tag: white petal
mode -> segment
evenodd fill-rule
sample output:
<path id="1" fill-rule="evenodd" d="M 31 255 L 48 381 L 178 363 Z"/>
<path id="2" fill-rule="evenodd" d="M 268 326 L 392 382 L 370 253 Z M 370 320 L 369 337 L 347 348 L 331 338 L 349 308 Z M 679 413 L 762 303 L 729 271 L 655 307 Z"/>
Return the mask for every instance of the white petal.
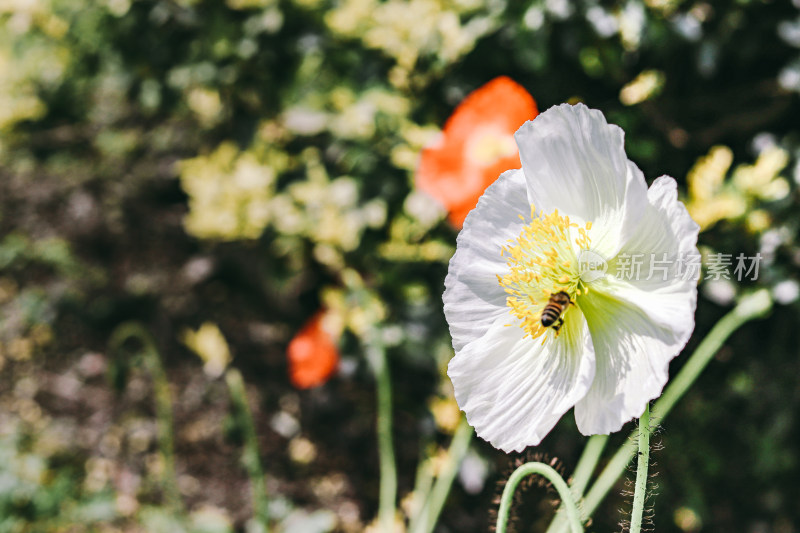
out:
<path id="1" fill-rule="evenodd" d="M 443 295 L 444 309 L 456 352 L 468 343 L 484 335 L 494 321 L 501 316 L 510 318 L 506 304 L 506 294 L 497 279 L 497 275 L 502 276 L 508 272 L 507 259 L 501 256 L 501 246 L 520 235 L 523 224 L 518 215 L 530 215 L 530 206 L 527 201 L 523 171 L 518 169 L 505 172 L 483 193 L 475 209 L 468 214 L 457 240 L 457 250 L 450 262 Z"/>
<path id="2" fill-rule="evenodd" d="M 592 249 L 605 257 L 613 257 L 634 230 L 646 204 L 646 183 L 640 170 L 628 160 L 624 150 L 624 132 L 615 125 L 609 125 L 600 111 L 590 109 L 582 104 L 574 105 L 563 104 L 551 108 L 524 124 L 515 135 L 527 183 L 529 200 L 537 209 L 548 213 L 558 208 L 561 213 L 583 222 L 591 221 L 593 226 L 589 234 L 592 240 Z"/>
<path id="3" fill-rule="evenodd" d="M 596 353 L 596 377 L 588 394 L 576 406 L 575 415 L 579 430 L 585 434 L 609 433 L 619 430 L 625 422 L 641 415 L 647 402 L 659 396 L 668 379 L 668 364 L 686 344 L 694 328 L 694 314 L 697 296 L 696 281 L 680 279 L 673 263 L 667 266 L 666 281 L 661 273 L 650 277 L 648 263 L 639 279 L 623 280 L 611 274 L 593 283 L 589 294 L 578 298 L 578 302 L 587 317 Z M 696 242 L 699 229 L 678 200 L 675 182 L 671 178 L 663 177 L 656 180 L 648 192 L 648 205 L 638 230 L 624 246 L 621 253 L 655 252 L 660 260 L 665 252 L 672 259 L 687 253 L 697 253 Z M 609 271 L 613 273 L 619 265 L 611 265 Z"/>
<path id="4" fill-rule="evenodd" d="M 649 318 L 660 326 L 672 330 L 674 334 L 673 344 L 681 348 L 685 345 L 694 327 L 694 315 L 697 294 L 696 279 L 681 274 L 680 262 L 691 256 L 699 258 L 699 252 L 696 245 L 700 227 L 692 220 L 683 204 L 678 201 L 676 181 L 668 176 L 662 176 L 654 181 L 648 192 L 648 205 L 635 233 L 619 252 L 633 258 L 636 254 L 642 258 L 641 270 L 638 275 L 621 279 L 619 256 L 609 263 L 609 272 L 618 274 L 616 279 L 610 276 L 603 282 L 612 284 L 609 288 L 615 296 L 637 305 Z M 604 291 L 602 285 L 593 285 L 592 290 Z"/>
<path id="5" fill-rule="evenodd" d="M 516 323 L 507 327 L 505 319 L 497 319 L 484 336 L 468 344 L 450 361 L 448 373 L 453 383 L 457 402 L 480 437 L 506 452 L 522 451 L 525 447 L 538 444 L 567 410 L 583 397 L 591 385 L 594 374 L 594 353 L 585 320 L 579 308 L 571 308 L 567 314 L 559 337 L 553 338 L 555 333 L 551 330 L 545 343 L 540 339 L 523 338 L 524 332 Z"/>

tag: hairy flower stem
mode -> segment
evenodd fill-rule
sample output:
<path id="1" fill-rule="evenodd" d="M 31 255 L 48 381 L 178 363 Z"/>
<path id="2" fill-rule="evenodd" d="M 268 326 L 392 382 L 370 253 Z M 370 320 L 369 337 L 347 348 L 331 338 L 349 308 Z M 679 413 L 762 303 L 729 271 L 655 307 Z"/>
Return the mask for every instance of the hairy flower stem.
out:
<path id="1" fill-rule="evenodd" d="M 640 533 L 641 528 L 647 489 L 649 460 L 650 456 L 650 436 L 651 432 L 650 421 L 650 409 L 649 402 L 639 420 L 639 434 L 638 443 L 639 447 L 637 469 L 631 518 L 630 533 Z"/>
<path id="2" fill-rule="evenodd" d="M 568 485 L 555 469 L 546 464 L 538 462 L 529 462 L 517 468 L 509 478 L 502 494 L 496 527 L 496 533 L 506 533 L 509 515 L 516 489 L 522 479 L 528 475 L 533 474 L 541 475 L 551 482 L 558 492 L 566 509 L 566 514 L 572 533 L 582 533 L 583 529 L 581 525 L 580 516 L 575 502 L 572 496 Z"/>
<path id="3" fill-rule="evenodd" d="M 251 411 L 248 404 L 245 386 L 240 372 L 235 369 L 229 369 L 225 375 L 226 382 L 234 409 L 234 414 L 237 425 L 243 433 L 244 441 L 244 449 L 242 457 L 242 462 L 250 479 L 255 519 L 265 533 L 269 531 L 268 512 L 268 502 L 264 471 L 261 462 L 256 431 Z"/>
<path id="4" fill-rule="evenodd" d="M 384 346 L 380 342 L 374 341 L 367 346 L 367 356 L 373 367 L 376 376 L 377 386 L 377 433 L 380 467 L 380 483 L 378 521 L 380 532 L 391 533 L 394 529 L 396 509 L 397 477 L 392 432 L 392 399 L 391 376 Z"/>
<path id="5" fill-rule="evenodd" d="M 432 487 L 429 498 L 426 494 L 423 500 L 423 505 L 419 515 L 413 520 L 408 529 L 409 533 L 429 533 L 433 531 L 451 488 L 459 467 L 469 448 L 469 444 L 473 435 L 473 430 L 463 415 L 454 435 L 442 465 L 440 466 L 438 475 Z"/>
<path id="6" fill-rule="evenodd" d="M 163 463 L 162 485 L 167 503 L 173 510 L 179 511 L 183 508 L 175 474 L 175 458 L 173 436 L 173 426 L 172 399 L 168 380 L 160 356 L 153 338 L 143 325 L 137 322 L 125 322 L 117 327 L 112 333 L 109 343 L 109 353 L 118 355 L 114 370 L 124 376 L 132 361 L 141 363 L 149 373 L 153 382 L 157 424 L 158 445 Z M 122 353 L 122 347 L 130 339 L 136 339 L 141 345 L 138 358 L 132 359 Z"/>
<path id="7" fill-rule="evenodd" d="M 763 289 L 742 298 L 735 308 L 721 319 L 712 329 L 695 350 L 676 377 L 672 380 L 652 409 L 652 417 L 661 422 L 677 402 L 682 397 L 732 333 L 748 321 L 766 316 L 770 311 L 772 303 L 768 292 Z M 587 521 L 600 503 L 622 475 L 634 454 L 636 449 L 636 432 L 633 432 L 608 463 L 592 486 L 582 503 L 582 521 Z M 559 514 L 547 533 L 562 533 L 567 529 L 565 525 Z"/>

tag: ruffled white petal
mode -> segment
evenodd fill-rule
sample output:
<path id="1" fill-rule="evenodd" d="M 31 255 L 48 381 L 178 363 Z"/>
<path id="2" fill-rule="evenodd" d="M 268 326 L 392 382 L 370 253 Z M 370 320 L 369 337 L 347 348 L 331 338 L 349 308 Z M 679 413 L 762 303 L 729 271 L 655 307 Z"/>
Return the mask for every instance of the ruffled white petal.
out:
<path id="1" fill-rule="evenodd" d="M 501 256 L 501 246 L 518 236 L 523 225 L 518 215 L 529 215 L 530 209 L 527 198 L 523 172 L 518 169 L 505 172 L 484 192 L 475 208 L 468 215 L 458 236 L 456 252 L 450 261 L 443 298 L 445 315 L 450 328 L 454 348 L 457 352 L 468 343 L 484 335 L 498 317 L 507 316 L 506 294 L 498 282 L 497 275 L 503 276 L 508 270 L 505 258 Z"/>
<path id="2" fill-rule="evenodd" d="M 628 160 L 624 150 L 624 132 L 615 125 L 609 125 L 600 111 L 590 109 L 582 104 L 574 105 L 563 104 L 551 108 L 524 124 L 515 135 L 527 183 L 529 200 L 539 210 L 549 213 L 558 208 L 561 213 L 583 222 L 591 221 L 593 226 L 589 233 L 592 240 L 592 249 L 606 258 L 613 257 L 633 233 L 646 204 L 646 183 L 640 170 Z"/>
<path id="3" fill-rule="evenodd" d="M 620 256 L 609 266 L 609 275 L 593 283 L 589 294 L 579 298 L 578 303 L 586 315 L 596 352 L 597 364 L 595 380 L 585 398 L 576 405 L 576 420 L 580 431 L 585 434 L 607 433 L 619 430 L 625 422 L 641 415 L 647 402 L 659 396 L 668 379 L 668 362 L 681 351 L 693 331 L 697 293 L 695 280 L 680 278 L 676 260 L 688 254 L 697 254 L 696 242 L 699 229 L 678 199 L 675 181 L 667 176 L 655 180 L 648 193 L 648 205 L 636 231 L 622 247 L 621 254 L 646 254 L 639 279 L 620 279 Z M 665 272 L 657 271 L 651 276 L 649 259 L 652 253 L 660 262 L 665 256 L 670 263 L 652 265 L 667 268 Z"/>
<path id="4" fill-rule="evenodd" d="M 590 387 L 595 371 L 595 358 L 585 319 L 579 309 L 571 308 L 558 338 L 552 330 L 547 333 L 549 338 L 543 344 L 541 339 L 523 338 L 524 332 L 516 324 L 508 326 L 506 317 L 496 320 L 485 334 L 458 351 L 449 364 L 448 373 L 453 383 L 457 402 L 480 437 L 506 452 L 517 451 L 539 443 L 566 411 L 582 398 Z"/>

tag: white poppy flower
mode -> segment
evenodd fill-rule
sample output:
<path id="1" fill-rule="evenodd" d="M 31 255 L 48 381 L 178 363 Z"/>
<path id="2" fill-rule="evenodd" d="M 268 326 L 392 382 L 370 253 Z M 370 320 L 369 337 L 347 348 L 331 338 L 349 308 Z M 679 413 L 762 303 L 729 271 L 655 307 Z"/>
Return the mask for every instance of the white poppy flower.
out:
<path id="1" fill-rule="evenodd" d="M 477 434 L 508 453 L 539 443 L 567 410 L 574 406 L 577 425 L 582 434 L 605 434 L 619 430 L 623 424 L 642 413 L 647 402 L 659 396 L 668 379 L 668 362 L 680 352 L 692 333 L 697 294 L 695 278 L 680 274 L 680 260 L 698 254 L 696 244 L 699 228 L 678 200 L 676 182 L 668 176 L 657 178 L 648 190 L 643 174 L 625 155 L 623 130 L 607 123 L 601 111 L 566 104 L 554 107 L 525 124 L 515 133 L 523 169 L 506 171 L 487 190 L 465 220 L 445 282 L 444 309 L 456 352 L 448 367 L 457 400 Z M 559 291 L 567 294 L 571 302 L 549 328 L 542 325 L 542 311 Z M 601 269 L 587 270 L 585 257 L 605 259 Z M 641 262 L 638 275 L 629 267 Z"/>

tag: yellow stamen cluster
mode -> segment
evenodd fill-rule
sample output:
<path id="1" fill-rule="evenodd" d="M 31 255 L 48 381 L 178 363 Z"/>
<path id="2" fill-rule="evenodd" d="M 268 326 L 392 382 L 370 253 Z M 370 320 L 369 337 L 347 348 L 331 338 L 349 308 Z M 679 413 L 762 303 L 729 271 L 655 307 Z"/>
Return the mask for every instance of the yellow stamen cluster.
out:
<path id="1" fill-rule="evenodd" d="M 507 304 L 512 315 L 520 320 L 527 337 L 537 338 L 545 333 L 548 328 L 541 326 L 541 315 L 551 296 L 561 291 L 566 292 L 574 303 L 576 296 L 588 291 L 581 281 L 579 263 L 570 240 L 576 231 L 575 244 L 582 250 L 589 249 L 590 239 L 587 232 L 591 227 L 591 222 L 587 222 L 584 228 L 570 221 L 569 216 L 560 216 L 557 210 L 550 214 L 536 214 L 532 204 L 530 217 L 531 221 L 524 226 L 519 236 L 502 247 L 501 254 L 507 257 L 509 272 L 503 276 L 497 275 L 498 281 L 508 295 Z M 564 309 L 564 317 L 569 309 Z M 518 215 L 524 221 L 526 217 Z"/>

